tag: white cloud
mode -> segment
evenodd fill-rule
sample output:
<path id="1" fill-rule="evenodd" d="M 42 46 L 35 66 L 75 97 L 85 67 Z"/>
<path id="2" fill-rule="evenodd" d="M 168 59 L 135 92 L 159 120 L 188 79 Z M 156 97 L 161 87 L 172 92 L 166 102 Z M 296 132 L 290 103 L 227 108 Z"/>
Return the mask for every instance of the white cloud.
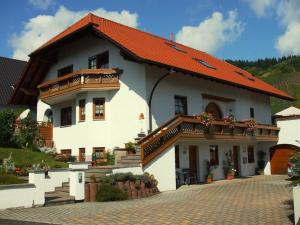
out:
<path id="1" fill-rule="evenodd" d="M 13 58 L 26 60 L 28 59 L 27 55 L 53 37 L 62 31 L 73 23 L 82 18 L 89 11 L 72 11 L 67 9 L 62 5 L 54 15 L 39 15 L 35 17 L 30 19 L 24 24 L 24 28 L 21 32 L 17 34 L 13 34 L 10 40 L 10 43 L 13 49 Z M 138 15 L 135 13 L 131 13 L 126 10 L 120 12 L 116 11 L 107 11 L 102 8 L 91 11 L 94 14 L 132 27 L 137 27 L 138 25 L 137 18 L 138 20 Z"/>
<path id="2" fill-rule="evenodd" d="M 240 21 L 237 20 L 237 11 L 228 11 L 228 19 L 224 18 L 222 13 L 218 12 L 214 12 L 210 17 L 203 21 L 197 26 L 186 26 L 182 27 L 180 31 L 176 34 L 176 41 L 178 42 L 197 49 L 211 53 L 215 52 L 219 49 L 225 44 L 229 42 L 233 42 L 240 36 L 244 29 L 244 24 Z"/>
<path id="3" fill-rule="evenodd" d="M 276 0 L 246 0 L 250 5 L 251 8 L 255 13 L 258 17 L 264 17 L 266 14 L 267 9 L 271 7 L 271 6 L 275 4 Z"/>
<path id="4" fill-rule="evenodd" d="M 29 3 L 34 7 L 38 9 L 45 10 L 49 8 L 54 2 L 53 0 L 29 0 Z"/>
<path id="5" fill-rule="evenodd" d="M 277 49 L 281 56 L 282 55 L 299 55 L 300 53 L 300 1 L 298 0 L 281 0 L 277 7 L 277 15 L 281 25 L 285 28 L 285 30 L 283 34 L 279 36 L 275 44 L 276 49 Z"/>

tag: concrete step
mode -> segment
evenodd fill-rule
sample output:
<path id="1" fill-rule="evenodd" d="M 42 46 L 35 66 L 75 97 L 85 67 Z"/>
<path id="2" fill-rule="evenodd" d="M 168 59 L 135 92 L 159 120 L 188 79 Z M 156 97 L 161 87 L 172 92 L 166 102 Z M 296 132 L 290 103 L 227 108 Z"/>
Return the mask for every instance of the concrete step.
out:
<path id="1" fill-rule="evenodd" d="M 122 161 L 124 159 L 139 159 L 140 161 L 141 157 L 140 155 L 128 155 L 127 156 L 123 156 L 121 157 Z"/>
<path id="2" fill-rule="evenodd" d="M 118 167 L 121 168 L 136 167 L 140 167 L 141 166 L 140 163 L 122 163 L 118 164 Z"/>
<path id="3" fill-rule="evenodd" d="M 45 197 L 45 202 L 44 206 L 51 206 L 58 205 L 71 204 L 75 203 L 75 198 L 71 196 L 67 197 L 64 197 L 52 195 L 53 196 L 49 196 Z"/>
<path id="4" fill-rule="evenodd" d="M 56 193 L 57 191 L 65 193 L 69 193 L 69 188 L 65 187 L 56 187 L 55 189 Z"/>

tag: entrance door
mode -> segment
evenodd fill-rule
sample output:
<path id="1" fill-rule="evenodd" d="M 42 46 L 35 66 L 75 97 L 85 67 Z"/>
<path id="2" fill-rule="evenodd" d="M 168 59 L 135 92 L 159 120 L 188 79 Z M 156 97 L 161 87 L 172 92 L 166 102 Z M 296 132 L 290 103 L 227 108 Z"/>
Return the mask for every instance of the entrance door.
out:
<path id="1" fill-rule="evenodd" d="M 189 168 L 190 168 L 192 173 L 197 177 L 197 166 L 198 168 L 197 163 L 197 146 L 189 146 Z"/>
<path id="2" fill-rule="evenodd" d="M 232 155 L 233 159 L 234 168 L 236 171 L 236 175 L 240 175 L 240 171 L 239 162 L 240 161 L 239 158 L 239 146 L 233 146 L 233 157 Z"/>

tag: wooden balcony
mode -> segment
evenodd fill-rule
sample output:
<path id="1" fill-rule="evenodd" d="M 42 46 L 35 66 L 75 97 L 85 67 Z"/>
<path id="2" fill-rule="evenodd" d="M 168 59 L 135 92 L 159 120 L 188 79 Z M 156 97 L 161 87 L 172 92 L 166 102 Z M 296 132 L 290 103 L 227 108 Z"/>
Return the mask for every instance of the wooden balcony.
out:
<path id="1" fill-rule="evenodd" d="M 213 121 L 209 129 L 207 129 L 202 125 L 200 120 L 190 116 L 177 116 L 166 123 L 142 139 L 138 143 L 141 148 L 143 165 L 145 165 L 177 141 L 189 139 L 197 140 L 234 141 L 246 141 L 269 142 L 277 142 L 278 138 L 279 128 L 272 125 L 257 124 L 254 130 L 249 131 L 249 128 L 246 122 L 236 121 L 233 126 L 221 120 Z"/>
<path id="2" fill-rule="evenodd" d="M 58 78 L 53 80 L 48 81 L 38 85 L 40 92 L 40 97 L 43 101 L 47 102 L 48 99 L 54 97 L 76 92 L 87 90 L 118 90 L 120 87 L 119 76 L 122 71 L 118 69 L 82 69 Z"/>

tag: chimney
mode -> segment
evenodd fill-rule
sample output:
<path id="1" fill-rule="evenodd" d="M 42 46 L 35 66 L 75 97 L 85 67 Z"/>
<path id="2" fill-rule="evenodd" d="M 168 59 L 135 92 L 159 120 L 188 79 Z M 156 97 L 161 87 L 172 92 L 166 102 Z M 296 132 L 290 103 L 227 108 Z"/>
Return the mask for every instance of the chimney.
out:
<path id="1" fill-rule="evenodd" d="M 169 37 L 170 41 L 174 42 L 174 36 L 173 32 L 170 32 Z"/>

